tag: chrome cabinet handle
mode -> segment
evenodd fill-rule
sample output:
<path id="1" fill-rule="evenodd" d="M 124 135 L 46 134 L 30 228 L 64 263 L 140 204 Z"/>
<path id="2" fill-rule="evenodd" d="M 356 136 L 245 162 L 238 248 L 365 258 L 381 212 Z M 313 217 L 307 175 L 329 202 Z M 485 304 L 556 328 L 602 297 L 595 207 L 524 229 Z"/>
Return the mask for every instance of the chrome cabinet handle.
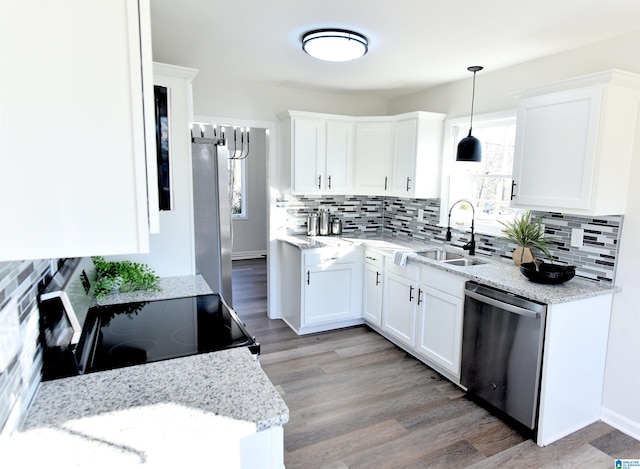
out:
<path id="1" fill-rule="evenodd" d="M 386 192 L 387 188 L 388 176 L 387 178 L 385 175 L 384 185 L 384 189 Z"/>
<path id="2" fill-rule="evenodd" d="M 409 302 L 410 302 L 414 299 L 413 294 L 414 287 L 412 286 L 410 286 L 409 295 Z"/>
<path id="3" fill-rule="evenodd" d="M 321 175 L 319 175 L 318 178 L 318 189 L 321 189 Z"/>
<path id="4" fill-rule="evenodd" d="M 422 291 L 419 287 L 418 292 L 418 300 L 417 305 L 420 305 L 421 303 L 421 299 Z"/>
<path id="5" fill-rule="evenodd" d="M 515 181 L 512 181 L 511 192 L 510 196 L 510 200 L 513 200 L 515 197 L 515 188 L 517 184 Z"/>
<path id="6" fill-rule="evenodd" d="M 328 189 L 331 189 L 331 176 L 328 176 Z"/>
<path id="7" fill-rule="evenodd" d="M 377 260 L 376 258 L 368 256 L 366 256 L 367 259 L 374 260 L 374 261 Z"/>
<path id="8" fill-rule="evenodd" d="M 406 191 L 410 191 L 410 184 L 411 178 L 409 177 L 407 177 L 406 190 Z"/>
<path id="9" fill-rule="evenodd" d="M 310 272 L 308 269 L 307 274 L 307 285 L 311 284 L 310 283 Z"/>
<path id="10" fill-rule="evenodd" d="M 379 272 L 376 272 L 376 282 L 375 284 L 376 286 L 380 284 L 379 280 L 380 274 Z"/>

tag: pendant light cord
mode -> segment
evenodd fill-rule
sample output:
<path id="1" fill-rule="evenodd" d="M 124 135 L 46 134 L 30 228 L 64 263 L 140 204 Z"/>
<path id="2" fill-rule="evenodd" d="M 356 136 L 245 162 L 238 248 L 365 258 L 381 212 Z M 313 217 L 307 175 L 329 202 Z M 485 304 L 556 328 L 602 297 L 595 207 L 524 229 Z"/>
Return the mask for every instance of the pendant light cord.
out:
<path id="1" fill-rule="evenodd" d="M 471 114 L 470 121 L 470 125 L 469 136 L 473 135 L 472 134 L 473 118 L 474 109 L 475 91 L 475 87 L 476 71 L 474 71 L 473 74 L 473 80 L 472 97 Z"/>

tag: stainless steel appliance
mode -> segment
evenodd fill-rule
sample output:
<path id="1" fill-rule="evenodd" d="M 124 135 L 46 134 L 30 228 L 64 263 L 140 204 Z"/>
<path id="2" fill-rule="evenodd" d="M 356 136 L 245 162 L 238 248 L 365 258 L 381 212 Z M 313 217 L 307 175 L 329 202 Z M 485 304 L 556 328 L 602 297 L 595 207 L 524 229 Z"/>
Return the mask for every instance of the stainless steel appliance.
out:
<path id="1" fill-rule="evenodd" d="M 328 209 L 323 207 L 319 211 L 319 234 L 324 236 L 330 234 L 330 230 L 329 213 Z"/>
<path id="2" fill-rule="evenodd" d="M 219 294 L 211 294 L 100 306 L 92 305 L 93 287 L 93 276 L 91 258 L 78 259 L 68 259 L 40 296 L 39 305 L 41 321 L 41 341 L 43 352 L 43 379 L 47 380 L 87 373 L 238 347 L 248 347 L 252 353 L 259 354 L 260 346 L 249 333 L 234 311 Z"/>
<path id="3" fill-rule="evenodd" d="M 196 126 L 192 129 L 192 156 L 195 256 L 196 272 L 201 275 L 213 290 L 221 293 L 228 303 L 232 305 L 232 266 L 231 262 L 232 240 L 232 232 L 228 164 L 229 152 L 222 139 L 217 139 L 212 125 Z"/>
<path id="4" fill-rule="evenodd" d="M 461 384 L 466 387 L 469 395 L 486 403 L 523 425 L 527 429 L 536 429 L 538 407 L 544 332 L 546 316 L 546 305 L 469 281 L 466 286 L 465 292 L 461 376 Z"/>
<path id="5" fill-rule="evenodd" d="M 316 213 L 312 213 L 308 215 L 307 220 L 307 235 L 310 236 L 317 236 L 319 232 L 318 214 Z"/>

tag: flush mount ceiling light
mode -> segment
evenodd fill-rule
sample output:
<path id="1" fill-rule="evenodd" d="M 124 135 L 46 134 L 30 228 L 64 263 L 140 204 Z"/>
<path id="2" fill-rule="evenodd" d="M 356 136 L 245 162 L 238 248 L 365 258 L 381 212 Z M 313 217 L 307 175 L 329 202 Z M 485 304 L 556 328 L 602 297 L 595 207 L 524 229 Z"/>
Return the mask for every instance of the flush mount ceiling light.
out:
<path id="1" fill-rule="evenodd" d="M 358 58 L 366 54 L 368 50 L 368 41 L 365 36 L 352 31 L 339 29 L 320 29 L 307 32 L 302 36 L 302 49 L 308 54 L 321 60 L 339 62 L 353 60 Z"/>
<path id="2" fill-rule="evenodd" d="M 462 139 L 458 144 L 456 161 L 469 162 L 481 162 L 481 142 L 476 138 L 472 136 L 472 127 L 475 92 L 475 78 L 477 72 L 484 68 L 481 66 L 472 66 L 467 68 L 469 71 L 473 72 L 473 89 L 472 96 L 471 115 L 470 128 L 468 136 Z"/>

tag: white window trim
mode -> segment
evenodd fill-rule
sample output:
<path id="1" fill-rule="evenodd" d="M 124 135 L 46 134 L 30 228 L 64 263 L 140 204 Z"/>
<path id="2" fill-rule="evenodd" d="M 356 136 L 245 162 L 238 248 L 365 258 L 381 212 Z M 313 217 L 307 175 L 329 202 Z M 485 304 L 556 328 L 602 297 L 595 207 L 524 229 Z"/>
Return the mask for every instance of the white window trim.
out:
<path id="1" fill-rule="evenodd" d="M 232 219 L 240 221 L 241 220 L 246 220 L 249 218 L 247 201 L 248 197 L 249 186 L 247 183 L 247 166 L 248 162 L 246 158 L 242 160 L 239 160 L 241 164 L 242 194 L 242 214 L 232 214 Z"/>
<path id="2" fill-rule="evenodd" d="M 453 140 L 453 126 L 459 126 L 463 127 L 470 124 L 470 116 L 445 120 L 444 130 L 442 170 L 440 215 L 439 226 L 445 228 L 448 226 L 448 215 L 450 208 L 450 204 L 456 201 L 449 201 L 450 185 L 450 180 L 458 142 Z M 517 111 L 515 108 L 510 110 L 474 115 L 474 123 L 485 122 L 491 121 L 496 123 L 513 120 L 517 115 Z M 500 230 L 476 223 L 474 228 L 475 233 L 485 234 L 493 236 L 502 236 L 503 234 Z M 465 226 L 465 229 L 470 230 L 470 226 Z"/>

